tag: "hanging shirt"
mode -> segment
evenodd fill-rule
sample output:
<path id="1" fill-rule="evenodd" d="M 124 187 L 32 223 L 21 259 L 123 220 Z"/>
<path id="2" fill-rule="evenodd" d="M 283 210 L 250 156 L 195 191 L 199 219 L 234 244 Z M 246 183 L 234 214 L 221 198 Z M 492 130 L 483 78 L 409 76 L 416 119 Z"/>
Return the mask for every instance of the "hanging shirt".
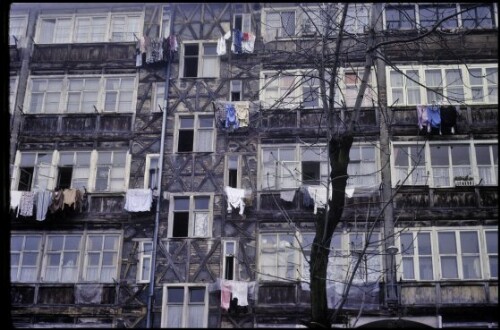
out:
<path id="1" fill-rule="evenodd" d="M 417 105 L 417 113 L 418 125 L 420 130 L 424 127 L 426 127 L 431 124 L 429 123 L 427 107 L 426 107 L 422 105 Z"/>
<path id="2" fill-rule="evenodd" d="M 74 204 L 76 203 L 76 189 L 64 189 L 63 192 L 63 209 L 65 204 L 66 205 L 67 205 L 74 208 Z"/>
<path id="3" fill-rule="evenodd" d="M 240 30 L 236 29 L 234 29 L 233 32 L 233 41 L 231 49 L 233 53 L 239 54 L 242 53 L 242 33 Z"/>
<path id="4" fill-rule="evenodd" d="M 226 310 L 228 310 L 230 306 L 231 294 L 231 285 L 229 281 L 225 280 L 221 280 L 221 307 Z"/>
<path id="5" fill-rule="evenodd" d="M 285 201 L 288 202 L 292 202 L 294 198 L 295 194 L 295 190 L 282 190 L 280 193 L 280 198 Z"/>
<path id="6" fill-rule="evenodd" d="M 430 123 L 432 128 L 440 128 L 441 124 L 441 121 L 440 108 L 438 105 L 434 105 L 432 106 L 428 106 L 427 108 L 428 112 L 429 120 Z"/>
<path id="7" fill-rule="evenodd" d="M 15 212 L 17 208 L 16 216 L 17 216 L 19 211 L 18 208 L 20 204 L 22 193 L 22 191 L 11 191 L 10 194 L 10 209 L 14 210 Z"/>
<path id="8" fill-rule="evenodd" d="M 220 57 L 221 56 L 226 54 L 226 43 L 224 37 L 220 37 L 218 40 L 217 47 L 217 53 Z"/>
<path id="9" fill-rule="evenodd" d="M 239 127 L 239 123 L 238 118 L 236 115 L 236 111 L 233 105 L 231 104 L 226 104 L 225 106 L 226 114 L 226 118 L 225 127 L 228 128 L 237 128 Z"/>
<path id="10" fill-rule="evenodd" d="M 36 215 L 36 219 L 37 221 L 41 221 L 45 220 L 48 209 L 51 201 L 52 195 L 51 191 L 45 190 L 43 191 L 39 191 L 37 192 L 36 205 L 36 211 L 37 209 Z"/>
<path id="11" fill-rule="evenodd" d="M 247 127 L 249 123 L 249 102 L 247 101 L 236 101 L 238 102 L 234 102 L 234 106 L 236 113 L 238 121 L 238 127 Z"/>
<path id="12" fill-rule="evenodd" d="M 236 209 L 237 208 L 239 208 L 239 213 L 241 216 L 244 212 L 245 204 L 243 198 L 244 200 L 245 190 L 243 189 L 238 189 L 227 186 L 226 185 L 225 190 L 227 196 L 227 200 L 228 204 L 227 209 L 228 212 L 232 212 L 232 207 Z"/>
<path id="13" fill-rule="evenodd" d="M 52 195 L 52 202 L 50 206 L 49 207 L 50 211 L 53 213 L 63 208 L 64 202 L 64 198 L 62 189 L 58 191 L 54 191 Z"/>
<path id="14" fill-rule="evenodd" d="M 125 204 L 124 209 L 130 212 L 141 212 L 150 211 L 152 203 L 152 189 L 128 189 L 126 196 L 126 200 Z"/>
<path id="15" fill-rule="evenodd" d="M 325 208 L 327 205 L 327 191 L 326 187 L 320 186 L 308 186 L 307 188 L 310 196 L 314 201 L 314 214 L 317 214 L 317 209 L 320 208 Z M 330 190 L 330 198 L 331 196 L 331 188 Z"/>
<path id="16" fill-rule="evenodd" d="M 247 40 L 243 39 L 242 44 L 242 52 L 245 53 L 253 53 L 254 49 L 254 45 L 256 37 L 253 34 L 249 33 L 245 33 L 247 36 Z"/>

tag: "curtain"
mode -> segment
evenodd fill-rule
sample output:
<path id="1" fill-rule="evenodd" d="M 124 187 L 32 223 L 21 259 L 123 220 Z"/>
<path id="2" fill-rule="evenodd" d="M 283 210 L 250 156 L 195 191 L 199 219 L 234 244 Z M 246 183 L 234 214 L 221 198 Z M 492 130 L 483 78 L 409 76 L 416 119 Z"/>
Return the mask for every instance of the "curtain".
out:
<path id="1" fill-rule="evenodd" d="M 190 328 L 200 328 L 204 327 L 204 310 L 205 306 L 200 304 L 198 305 L 190 304 L 188 307 L 188 322 L 187 327 Z"/>
<path id="2" fill-rule="evenodd" d="M 208 233 L 208 228 L 209 214 L 204 212 L 195 212 L 194 215 L 194 232 L 193 236 L 196 237 L 205 237 L 209 236 Z"/>
<path id="3" fill-rule="evenodd" d="M 196 132 L 198 133 L 197 147 L 197 151 L 206 152 L 211 152 L 213 149 L 213 130 L 211 129 L 200 129 Z"/>
<path id="4" fill-rule="evenodd" d="M 182 327 L 182 316 L 183 306 L 181 305 L 168 305 L 167 308 L 167 318 L 166 327 L 169 328 L 178 328 Z"/>

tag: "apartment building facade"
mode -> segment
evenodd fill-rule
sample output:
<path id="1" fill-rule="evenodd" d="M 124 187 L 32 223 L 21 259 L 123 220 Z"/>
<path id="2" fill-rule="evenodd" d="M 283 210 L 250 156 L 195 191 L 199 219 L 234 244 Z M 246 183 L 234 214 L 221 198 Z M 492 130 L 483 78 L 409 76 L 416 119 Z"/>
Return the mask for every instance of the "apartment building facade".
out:
<path id="1" fill-rule="evenodd" d="M 346 131 L 345 123 L 356 114 L 343 217 L 332 239 L 327 280 L 328 307 L 334 309 L 348 294 L 334 327 L 497 327 L 498 281 L 498 13 L 497 4 L 441 4 L 349 3 L 337 64 L 336 90 L 332 97 L 336 110 L 331 116 L 324 111 L 317 62 L 311 45 L 327 45 L 324 54 L 334 54 L 343 4 L 283 3 L 160 3 L 16 4 L 11 5 L 9 27 L 10 75 L 10 244 L 11 320 L 15 327 L 304 327 L 310 313 L 309 262 L 316 220 L 324 216 L 329 172 L 328 142 L 333 133 Z M 378 46 L 370 57 L 368 85 L 362 100 L 356 100 L 367 61 L 367 43 Z"/>

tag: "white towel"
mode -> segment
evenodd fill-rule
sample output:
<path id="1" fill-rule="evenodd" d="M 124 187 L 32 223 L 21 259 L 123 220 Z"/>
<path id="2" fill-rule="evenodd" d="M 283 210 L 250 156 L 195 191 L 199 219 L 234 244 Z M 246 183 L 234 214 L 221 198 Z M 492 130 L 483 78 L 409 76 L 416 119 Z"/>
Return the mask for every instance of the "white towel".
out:
<path id="1" fill-rule="evenodd" d="M 19 207 L 21 199 L 22 191 L 11 191 L 10 194 L 10 207 L 13 211 L 14 210 Z"/>
<path id="2" fill-rule="evenodd" d="M 294 198 L 295 194 L 295 190 L 285 190 L 280 192 L 280 198 L 285 201 L 290 202 L 292 202 Z"/>
<path id="3" fill-rule="evenodd" d="M 326 187 L 320 186 L 308 186 L 307 188 L 310 196 L 314 201 L 314 214 L 317 214 L 317 209 L 320 208 L 325 208 L 327 205 L 327 191 Z M 330 199 L 331 197 L 331 190 L 330 188 Z"/>
<path id="4" fill-rule="evenodd" d="M 152 203 L 152 190 L 148 189 L 129 189 L 126 194 L 126 200 L 124 209 L 130 212 L 139 212 L 150 211 Z"/>
<path id="5" fill-rule="evenodd" d="M 248 297 L 248 284 L 247 282 L 239 281 L 232 281 L 231 285 L 232 289 L 233 298 L 237 298 L 238 300 L 238 306 L 248 306 L 247 295 Z"/>
<path id="6" fill-rule="evenodd" d="M 239 208 L 239 214 L 242 215 L 244 211 L 245 206 L 244 199 L 245 191 L 246 190 L 242 189 L 233 188 L 226 185 L 225 190 L 227 196 L 228 204 L 227 211 L 230 212 L 232 211 L 231 207 L 236 208 L 234 209 Z"/>

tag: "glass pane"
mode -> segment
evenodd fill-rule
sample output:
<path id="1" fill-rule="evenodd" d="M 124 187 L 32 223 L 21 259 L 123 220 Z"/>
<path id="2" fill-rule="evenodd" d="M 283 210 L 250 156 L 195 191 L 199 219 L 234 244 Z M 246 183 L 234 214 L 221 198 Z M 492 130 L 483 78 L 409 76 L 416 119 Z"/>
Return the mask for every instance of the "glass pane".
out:
<path id="1" fill-rule="evenodd" d="M 38 252 L 25 252 L 23 255 L 23 260 L 22 265 L 25 266 L 33 266 L 37 264 L 38 254 Z"/>
<path id="2" fill-rule="evenodd" d="M 212 128 L 213 126 L 213 117 L 209 116 L 200 116 L 199 119 L 199 124 L 200 128 Z"/>
<path id="3" fill-rule="evenodd" d="M 401 244 L 401 253 L 404 255 L 412 255 L 414 254 L 413 249 L 414 249 L 413 242 L 413 235 L 410 233 L 404 233 L 403 235 L 402 233 L 400 238 Z"/>
<path id="4" fill-rule="evenodd" d="M 174 200 L 174 210 L 178 211 L 181 210 L 189 210 L 189 197 L 175 197 Z"/>
<path id="5" fill-rule="evenodd" d="M 189 302 L 192 303 L 203 303 L 205 298 L 205 288 L 189 288 Z"/>
<path id="6" fill-rule="evenodd" d="M 455 254 L 456 252 L 456 244 L 455 233 L 453 232 L 448 232 L 444 233 L 438 233 L 439 245 L 439 253 L 442 254 Z"/>
<path id="7" fill-rule="evenodd" d="M 183 303 L 184 299 L 184 288 L 180 287 L 179 288 L 173 287 L 169 287 L 171 288 L 167 288 L 167 301 L 169 304 L 174 303 Z"/>
<path id="8" fill-rule="evenodd" d="M 430 257 L 419 257 L 420 280 L 431 280 L 433 279 L 433 275 L 432 258 Z"/>
<path id="9" fill-rule="evenodd" d="M 112 252 L 105 252 L 103 253 L 102 264 L 104 266 L 112 266 L 116 264 L 116 253 Z"/>
<path id="10" fill-rule="evenodd" d="M 498 277 L 498 257 L 496 256 L 490 256 L 489 258 L 490 272 L 490 276 L 496 278 Z"/>
<path id="11" fill-rule="evenodd" d="M 496 231 L 488 231 L 485 233 L 486 239 L 486 243 L 487 253 L 498 253 L 498 232 Z"/>
<path id="12" fill-rule="evenodd" d="M 462 257 L 462 259 L 463 275 L 465 279 L 476 279 L 481 277 L 480 262 L 479 257 L 472 257 L 466 256 L 468 257 Z"/>
<path id="13" fill-rule="evenodd" d="M 478 241 L 477 232 L 473 231 L 475 232 L 460 232 L 460 236 L 462 253 L 479 253 L 479 246 Z"/>
<path id="14" fill-rule="evenodd" d="M 117 246 L 118 238 L 114 236 L 106 236 L 104 240 L 104 250 L 117 250 Z"/>
<path id="15" fill-rule="evenodd" d="M 442 277 L 445 278 L 458 278 L 458 274 L 457 263 L 456 257 L 441 257 L 441 263 Z"/>
<path id="16" fill-rule="evenodd" d="M 450 147 L 452 156 L 453 165 L 468 165 L 470 164 L 469 153 L 469 148 L 470 147 L 466 146 L 455 145 Z"/>
<path id="17" fill-rule="evenodd" d="M 180 122 L 180 128 L 193 128 L 194 126 L 194 118 L 192 117 L 181 117 L 183 118 L 179 118 Z"/>
<path id="18" fill-rule="evenodd" d="M 102 236 L 91 236 L 89 237 L 88 246 L 88 250 L 91 251 L 98 251 L 102 250 L 102 243 L 103 239 Z"/>
<path id="19" fill-rule="evenodd" d="M 22 249 L 23 237 L 21 236 L 11 236 L 11 241 L 10 245 L 11 251 L 21 251 Z"/>
<path id="20" fill-rule="evenodd" d="M 91 266 L 98 266 L 100 263 L 100 254 L 98 253 L 89 253 L 88 256 L 88 265 Z"/>
<path id="21" fill-rule="evenodd" d="M 51 251 L 57 251 L 62 250 L 63 243 L 64 237 L 62 236 L 53 236 L 48 238 L 48 250 Z"/>
<path id="22" fill-rule="evenodd" d="M 404 279 L 414 279 L 414 269 L 413 258 L 403 258 L 403 275 Z"/>
<path id="23" fill-rule="evenodd" d="M 432 146 L 430 147 L 431 155 L 431 159 L 432 165 L 449 165 L 448 148 L 449 147 L 441 146 Z"/>
<path id="24" fill-rule="evenodd" d="M 418 254 L 421 255 L 430 255 L 431 253 L 431 247 L 430 234 L 428 233 L 419 233 L 417 234 L 418 244 Z"/>
<path id="25" fill-rule="evenodd" d="M 35 236 L 28 236 L 26 237 L 25 246 L 25 250 L 33 250 L 37 251 L 40 249 L 40 245 L 41 237 Z"/>
<path id="26" fill-rule="evenodd" d="M 202 209 L 208 209 L 209 207 L 209 203 L 210 197 L 206 196 L 196 196 L 195 198 L 194 196 L 195 204 L 195 209 L 199 210 Z"/>

